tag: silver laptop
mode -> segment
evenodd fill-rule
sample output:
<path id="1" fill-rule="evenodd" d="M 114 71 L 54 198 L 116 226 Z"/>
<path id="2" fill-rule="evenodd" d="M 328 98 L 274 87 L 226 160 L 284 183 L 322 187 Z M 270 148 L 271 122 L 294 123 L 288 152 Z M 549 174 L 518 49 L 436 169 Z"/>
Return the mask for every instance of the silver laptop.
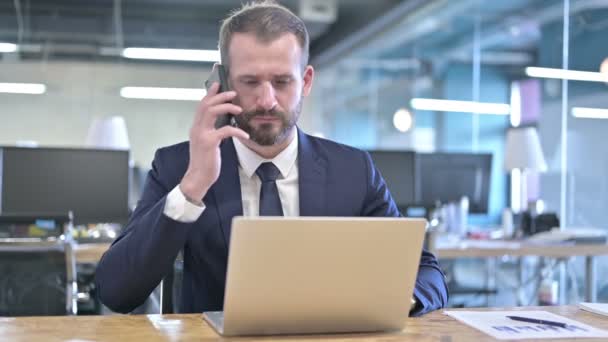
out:
<path id="1" fill-rule="evenodd" d="M 386 218 L 256 217 L 237 217 L 233 218 L 223 312 L 204 312 L 204 319 L 222 336 L 362 332 L 401 330 L 408 315 L 420 258 L 426 224 L 424 219 Z"/>

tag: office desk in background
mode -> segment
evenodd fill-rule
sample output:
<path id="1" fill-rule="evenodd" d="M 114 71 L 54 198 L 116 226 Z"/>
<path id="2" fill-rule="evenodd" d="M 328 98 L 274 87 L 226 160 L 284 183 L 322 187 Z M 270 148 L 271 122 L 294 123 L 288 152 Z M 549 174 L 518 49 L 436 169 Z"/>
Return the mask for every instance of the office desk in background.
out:
<path id="1" fill-rule="evenodd" d="M 488 241 L 466 240 L 453 244 L 439 244 L 434 251 L 439 259 L 476 258 L 496 258 L 504 256 L 513 256 L 517 257 L 528 256 L 548 257 L 552 258 L 563 259 L 577 256 L 581 256 L 585 257 L 585 302 L 597 302 L 596 273 L 596 263 L 595 256 L 608 255 L 608 244 L 544 244 L 494 240 Z"/>
<path id="2" fill-rule="evenodd" d="M 585 257 L 585 302 L 597 302 L 597 282 L 596 261 L 595 257 L 608 254 L 608 244 L 553 244 L 549 245 L 507 241 L 484 241 L 466 240 L 453 244 L 446 245 L 440 244 L 434 251 L 439 259 L 476 258 L 498 258 L 504 256 L 513 256 L 517 257 L 528 256 L 548 257 L 561 259 L 579 256 Z M 88 243 L 75 245 L 76 263 L 97 263 L 110 246 L 110 243 Z"/>
<path id="3" fill-rule="evenodd" d="M 477 241 L 471 240 L 448 245 L 438 245 L 434 251 L 439 259 L 476 258 L 496 258 L 504 256 L 533 256 L 557 258 L 568 258 L 578 256 L 585 256 L 585 301 L 594 303 L 597 299 L 596 276 L 596 256 L 608 255 L 608 244 L 566 244 L 554 245 L 531 244 L 509 241 Z M 110 246 L 110 243 L 88 243 L 84 244 L 77 244 L 75 248 L 76 259 L 77 263 L 97 263 Z"/>
<path id="4" fill-rule="evenodd" d="M 110 247 L 111 243 L 78 243 L 80 244 L 75 244 L 74 249 L 76 261 L 78 263 L 98 263 L 102 256 Z"/>
<path id="5" fill-rule="evenodd" d="M 205 322 L 200 314 L 180 314 L 176 315 L 127 315 L 93 316 L 41 317 L 0 318 L 0 328 L 3 340 L 14 341 L 114 341 L 126 340 L 135 342 L 140 341 L 150 342 L 159 341 L 180 341 L 223 340 Z M 256 337 L 247 338 L 248 341 L 264 340 L 317 341 L 321 340 L 342 341 L 419 341 L 474 341 L 479 342 L 496 340 L 445 315 L 440 310 L 417 318 L 406 318 L 406 328 L 401 332 L 382 333 L 311 335 Z M 543 310 L 574 319 L 601 329 L 608 329 L 608 321 L 606 317 L 586 312 L 572 306 L 561 307 L 521 307 L 507 310 Z M 480 311 L 505 310 L 503 307 L 493 309 L 476 309 Z M 597 339 L 585 339 L 585 341 L 600 341 Z M 559 341 L 572 341 L 566 338 Z"/>

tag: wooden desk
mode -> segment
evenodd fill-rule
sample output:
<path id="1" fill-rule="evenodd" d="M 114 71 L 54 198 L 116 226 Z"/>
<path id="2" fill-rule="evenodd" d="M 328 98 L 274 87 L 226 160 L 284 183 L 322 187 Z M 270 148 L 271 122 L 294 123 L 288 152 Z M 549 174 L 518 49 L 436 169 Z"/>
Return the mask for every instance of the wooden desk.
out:
<path id="1" fill-rule="evenodd" d="M 576 256 L 581 256 L 585 257 L 585 301 L 591 302 L 595 302 L 597 298 L 596 277 L 596 262 L 595 257 L 599 255 L 608 255 L 608 244 L 557 244 L 547 245 L 508 241 L 465 241 L 454 244 L 448 245 L 438 245 L 435 251 L 439 259 L 470 258 L 489 258 L 505 256 L 535 256 L 557 258 L 568 258 Z"/>
<path id="2" fill-rule="evenodd" d="M 95 263 L 99 262 L 103 253 L 109 249 L 111 243 L 87 243 L 83 244 L 74 244 L 74 250 L 77 263 Z"/>
<path id="3" fill-rule="evenodd" d="M 521 242 L 505 241 L 484 241 L 466 240 L 464 241 L 452 244 L 438 245 L 436 251 L 438 257 L 444 259 L 461 258 L 466 257 L 475 258 L 508 256 L 538 256 L 558 258 L 565 258 L 575 256 L 589 256 L 608 255 L 608 244 L 534 244 Z"/>
<path id="4" fill-rule="evenodd" d="M 15 341 L 138 341 L 152 342 L 157 341 L 199 341 L 222 340 L 203 320 L 200 314 L 189 314 L 185 315 L 129 315 L 48 317 L 0 318 L 0 330 L 3 341 Z M 477 342 L 494 340 L 481 332 L 462 324 L 438 311 L 419 318 L 406 318 L 406 327 L 403 331 L 392 333 L 342 334 L 239 338 L 242 341 L 268 340 L 309 341 L 327 340 L 336 341 L 439 341 L 444 342 L 473 341 Z M 605 317 L 586 312 L 573 307 L 516 308 L 515 310 L 526 310 L 535 309 L 544 310 L 575 319 L 599 328 L 608 329 L 608 321 Z M 505 310 L 496 308 L 479 310 Z M 564 338 L 559 341 L 569 341 Z M 600 341 L 594 339 L 588 341 Z"/>
<path id="5" fill-rule="evenodd" d="M 596 262 L 595 257 L 601 255 L 608 255 L 608 244 L 545 245 L 506 241 L 463 241 L 458 243 L 449 245 L 439 245 L 434 252 L 441 259 L 470 258 L 494 258 L 504 256 L 536 256 L 558 258 L 567 258 L 577 256 L 585 256 L 585 300 L 589 302 L 595 302 L 597 298 L 596 276 Z M 75 245 L 76 263 L 97 263 L 110 246 L 110 243 L 88 243 Z"/>
<path id="6" fill-rule="evenodd" d="M 567 258 L 575 256 L 585 256 L 585 301 L 595 302 L 597 297 L 596 278 L 596 262 L 595 257 L 601 255 L 608 255 L 608 244 L 545 245 L 521 243 L 523 242 L 497 241 L 463 241 L 455 244 L 445 245 L 439 245 L 434 252 L 441 259 L 470 258 L 494 258 L 504 256 L 536 256 L 558 258 Z M 110 243 L 87 243 L 75 245 L 76 263 L 97 263 L 110 246 Z"/>

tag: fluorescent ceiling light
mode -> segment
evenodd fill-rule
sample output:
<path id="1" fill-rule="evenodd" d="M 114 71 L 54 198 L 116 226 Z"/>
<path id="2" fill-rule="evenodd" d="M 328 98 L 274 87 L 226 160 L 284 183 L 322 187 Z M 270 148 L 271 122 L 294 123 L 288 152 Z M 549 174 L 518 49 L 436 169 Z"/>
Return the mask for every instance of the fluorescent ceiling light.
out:
<path id="1" fill-rule="evenodd" d="M 171 88 L 149 87 L 123 87 L 120 91 L 120 95 L 125 98 L 146 99 L 171 100 L 179 100 L 200 101 L 206 94 L 206 89 L 186 88 Z"/>
<path id="2" fill-rule="evenodd" d="M 187 61 L 210 62 L 219 62 L 220 58 L 220 54 L 218 50 L 203 50 L 181 49 L 168 49 L 146 48 L 125 48 L 122 52 L 122 56 L 126 58 L 137 59 L 169 60 Z"/>
<path id="3" fill-rule="evenodd" d="M 599 108 L 579 107 L 572 107 L 572 115 L 577 118 L 581 118 L 602 119 L 608 119 L 608 109 Z"/>
<path id="4" fill-rule="evenodd" d="M 462 112 L 483 114 L 506 115 L 510 114 L 510 105 L 498 103 L 488 103 L 468 101 L 443 100 L 438 99 L 415 98 L 411 100 L 411 107 L 417 110 L 419 110 L 454 112 Z"/>
<path id="5" fill-rule="evenodd" d="M 559 69 L 551 68 L 531 67 L 527 67 L 525 70 L 526 74 L 531 77 L 543 78 L 562 79 L 577 81 L 608 82 L 608 73 L 594 72 L 571 70 Z"/>
<path id="6" fill-rule="evenodd" d="M 0 83 L 0 93 L 24 94 L 42 94 L 46 92 L 46 85 L 42 84 L 26 83 Z"/>
<path id="7" fill-rule="evenodd" d="M 17 51 L 18 47 L 16 44 L 8 43 L 4 43 L 0 42 L 0 53 L 9 53 Z"/>

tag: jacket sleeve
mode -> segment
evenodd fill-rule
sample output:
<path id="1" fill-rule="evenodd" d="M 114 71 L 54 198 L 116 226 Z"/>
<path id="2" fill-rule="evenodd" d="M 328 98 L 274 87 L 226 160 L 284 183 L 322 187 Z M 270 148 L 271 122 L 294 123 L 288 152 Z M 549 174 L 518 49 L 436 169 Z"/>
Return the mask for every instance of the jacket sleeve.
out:
<path id="1" fill-rule="evenodd" d="M 433 254 L 423 249 L 422 252 L 414 293 L 417 304 L 410 313 L 413 316 L 419 316 L 428 312 L 443 308 L 447 305 L 448 297 L 448 292 L 445 277 L 439 266 L 437 259 Z M 368 191 L 363 205 L 362 216 L 381 216 L 398 217 L 402 216 L 397 207 L 388 189 L 384 180 L 374 165 L 368 153 L 364 151 L 368 178 Z"/>
<path id="2" fill-rule="evenodd" d="M 155 155 L 151 170 L 148 175 L 142 196 L 124 231 L 112 244 L 108 251 L 102 256 L 97 268 L 95 281 L 101 302 L 114 311 L 124 313 L 128 313 L 143 303 L 165 275 L 169 273 L 172 269 L 175 258 L 184 245 L 189 231 L 194 223 L 184 223 L 173 220 L 163 214 L 167 194 L 172 187 L 169 183 L 167 171 L 163 167 L 170 167 L 171 163 L 163 160 L 160 149 Z"/>

